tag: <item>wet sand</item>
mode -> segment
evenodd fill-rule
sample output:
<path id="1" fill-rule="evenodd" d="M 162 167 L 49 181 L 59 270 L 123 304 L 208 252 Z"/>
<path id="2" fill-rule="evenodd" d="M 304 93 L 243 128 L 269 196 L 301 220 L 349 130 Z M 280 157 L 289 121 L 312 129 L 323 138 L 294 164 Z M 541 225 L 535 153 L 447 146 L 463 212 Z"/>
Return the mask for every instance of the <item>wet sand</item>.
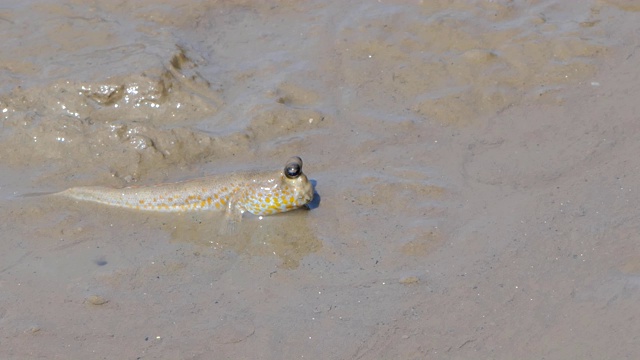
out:
<path id="1" fill-rule="evenodd" d="M 638 117 L 640 8 L 632 2 L 610 0 L 566 4 L 560 1 L 506 2 L 281 2 L 277 6 L 247 2 L 172 1 L 131 3 L 29 2 L 0 8 L 0 24 L 5 40 L 0 59 L 0 346 L 0 358 L 93 359 L 131 358 L 148 359 L 576 359 L 635 358 L 639 352 L 640 280 L 639 217 L 640 150 Z M 225 221 L 219 213 L 144 213 L 48 196 L 22 196 L 84 185 L 128 186 L 153 184 L 239 170 L 276 169 L 293 154 L 303 157 L 305 173 L 316 182 L 316 207 L 261 219 L 246 215 L 235 233 L 220 234 Z"/>

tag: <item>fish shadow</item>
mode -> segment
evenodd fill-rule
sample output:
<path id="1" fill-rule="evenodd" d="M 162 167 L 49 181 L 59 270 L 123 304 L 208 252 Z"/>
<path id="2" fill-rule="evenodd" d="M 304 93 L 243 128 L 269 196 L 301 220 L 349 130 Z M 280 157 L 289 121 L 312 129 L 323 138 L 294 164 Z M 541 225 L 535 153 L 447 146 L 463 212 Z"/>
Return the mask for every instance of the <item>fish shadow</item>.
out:
<path id="1" fill-rule="evenodd" d="M 313 197 L 311 201 L 304 206 L 309 210 L 312 210 L 319 207 L 321 201 L 321 197 L 316 190 L 317 181 L 312 179 L 310 181 L 312 185 L 313 189 Z"/>

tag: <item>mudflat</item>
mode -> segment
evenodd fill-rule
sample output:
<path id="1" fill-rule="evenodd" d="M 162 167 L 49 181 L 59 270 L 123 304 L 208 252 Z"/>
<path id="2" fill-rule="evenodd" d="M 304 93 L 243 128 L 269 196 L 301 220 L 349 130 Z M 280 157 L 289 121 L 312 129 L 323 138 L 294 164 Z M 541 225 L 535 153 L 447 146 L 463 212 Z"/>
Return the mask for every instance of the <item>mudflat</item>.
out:
<path id="1" fill-rule="evenodd" d="M 242 1 L 165 1 L 124 2 L 28 1 L 0 8 L 3 48 L 0 59 L 0 359 L 579 359 L 636 358 L 640 310 L 640 209 L 639 106 L 640 80 L 640 7 L 628 1 L 439 2 L 287 1 L 271 4 Z M 44 195 L 77 186 L 125 187 L 171 182 L 238 171 L 278 169 L 290 156 L 300 156 L 317 194 L 311 209 L 263 217 L 246 215 L 233 232 L 222 233 L 225 217 L 215 212 L 156 213 L 117 208 Z"/>

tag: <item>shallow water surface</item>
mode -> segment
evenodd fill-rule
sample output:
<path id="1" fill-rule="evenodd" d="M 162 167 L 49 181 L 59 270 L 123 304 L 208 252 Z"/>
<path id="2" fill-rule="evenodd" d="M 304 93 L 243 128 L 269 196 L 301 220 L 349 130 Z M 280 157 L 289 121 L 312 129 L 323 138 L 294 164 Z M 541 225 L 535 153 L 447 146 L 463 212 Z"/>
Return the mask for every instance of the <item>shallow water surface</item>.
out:
<path id="1" fill-rule="evenodd" d="M 638 197 L 639 170 L 638 115 L 640 9 L 629 2 L 611 0 L 574 3 L 548 0 L 522 2 L 444 1 L 406 2 L 280 2 L 276 5 L 241 1 L 28 2 L 0 7 L 0 26 L 5 39 L 0 57 L 0 317 L 0 358 L 81 358 L 378 359 L 471 358 L 592 359 L 632 357 L 640 351 L 636 342 L 640 271 Z M 226 224 L 221 213 L 157 214 L 112 208 L 55 197 L 22 195 L 53 192 L 80 185 L 128 186 L 146 185 L 243 170 L 277 169 L 293 154 L 303 157 L 305 174 L 315 181 L 320 202 L 311 209 L 262 218 L 246 216 L 235 231 L 220 231 Z"/>

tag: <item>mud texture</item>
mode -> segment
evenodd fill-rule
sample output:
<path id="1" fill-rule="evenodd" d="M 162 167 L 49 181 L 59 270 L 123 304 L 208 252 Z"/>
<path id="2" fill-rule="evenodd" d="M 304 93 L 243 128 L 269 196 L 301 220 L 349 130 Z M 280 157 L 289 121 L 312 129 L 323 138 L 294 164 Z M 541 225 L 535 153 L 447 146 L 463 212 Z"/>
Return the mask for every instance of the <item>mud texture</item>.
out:
<path id="1" fill-rule="evenodd" d="M 30 1 L 0 7 L 0 31 L 4 35 L 0 66 L 0 359 L 616 359 L 637 358 L 640 308 L 640 187 L 640 101 L 640 7 L 633 1 L 348 1 L 129 1 Z M 245 216 L 235 232 L 219 232 L 226 220 L 217 213 L 143 213 L 37 194 L 83 185 L 122 186 L 153 184 L 241 170 L 276 169 L 291 155 L 301 156 L 318 193 L 311 209 L 262 218 Z"/>

